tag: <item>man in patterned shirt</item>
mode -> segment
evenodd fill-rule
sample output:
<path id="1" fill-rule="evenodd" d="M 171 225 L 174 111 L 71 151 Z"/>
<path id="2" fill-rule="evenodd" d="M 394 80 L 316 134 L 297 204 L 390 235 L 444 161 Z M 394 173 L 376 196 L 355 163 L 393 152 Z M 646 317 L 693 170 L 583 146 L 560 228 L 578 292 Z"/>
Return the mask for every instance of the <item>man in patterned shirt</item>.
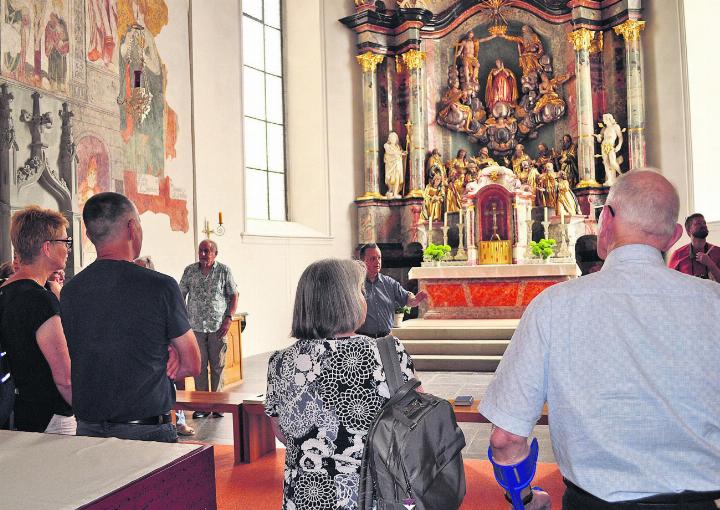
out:
<path id="1" fill-rule="evenodd" d="M 188 313 L 191 325 L 197 339 L 201 354 L 201 373 L 194 378 L 196 391 L 222 391 L 223 375 L 227 346 L 226 336 L 232 321 L 232 316 L 236 309 L 238 300 L 237 288 L 229 267 L 215 260 L 218 253 L 217 243 L 209 239 L 201 242 L 198 249 L 199 261 L 186 267 L 180 282 L 180 287 L 183 298 L 187 300 Z M 204 418 L 209 413 L 196 411 L 192 418 Z M 210 366 L 210 386 L 208 382 L 208 361 Z M 213 413 L 214 416 L 222 416 L 222 413 Z"/>

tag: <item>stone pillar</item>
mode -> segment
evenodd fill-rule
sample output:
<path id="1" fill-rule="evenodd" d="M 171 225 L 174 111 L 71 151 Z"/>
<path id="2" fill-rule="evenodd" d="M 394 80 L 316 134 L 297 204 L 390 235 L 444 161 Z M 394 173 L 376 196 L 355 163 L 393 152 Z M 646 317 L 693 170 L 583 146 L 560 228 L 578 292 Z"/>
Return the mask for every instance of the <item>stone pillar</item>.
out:
<path id="1" fill-rule="evenodd" d="M 405 197 L 422 197 L 424 186 L 424 172 L 426 148 L 426 115 L 425 108 L 426 102 L 425 93 L 423 63 L 425 59 L 425 52 L 416 49 L 412 49 L 402 54 L 403 61 L 409 72 L 410 80 L 409 117 L 408 130 L 410 143 L 408 148 L 409 178 L 407 185 L 408 191 Z"/>
<path id="2" fill-rule="evenodd" d="M 624 36 L 625 46 L 625 63 L 627 92 L 627 107 L 629 166 L 629 170 L 646 166 L 646 158 L 644 124 L 645 123 L 643 69 L 642 64 L 642 53 L 640 41 L 640 31 L 645 27 L 645 21 L 629 20 L 614 28 L 615 34 Z"/>
<path id="3" fill-rule="evenodd" d="M 595 32 L 584 28 L 580 28 L 568 34 L 568 39 L 572 44 L 575 50 L 576 96 L 578 130 L 577 151 L 580 182 L 577 187 L 596 187 L 600 186 L 595 177 L 593 123 L 592 96 L 589 51 Z"/>
<path id="4" fill-rule="evenodd" d="M 357 200 L 368 200 L 384 197 L 380 192 L 379 140 L 378 125 L 376 66 L 383 61 L 384 55 L 368 52 L 355 57 L 362 68 L 362 89 L 364 132 L 364 195 Z"/>

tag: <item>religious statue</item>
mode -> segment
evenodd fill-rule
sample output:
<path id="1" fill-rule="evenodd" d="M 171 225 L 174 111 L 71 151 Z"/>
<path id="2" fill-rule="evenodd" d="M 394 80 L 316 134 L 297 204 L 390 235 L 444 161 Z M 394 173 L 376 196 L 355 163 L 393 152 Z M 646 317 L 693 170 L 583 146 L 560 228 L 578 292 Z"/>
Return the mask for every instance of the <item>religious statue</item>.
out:
<path id="1" fill-rule="evenodd" d="M 532 161 L 528 158 L 521 162 L 520 169 L 516 174 L 522 185 L 526 185 L 528 190 L 533 194 L 533 202 L 535 201 L 537 192 L 537 180 L 540 174 L 536 168 L 532 165 Z"/>
<path id="2" fill-rule="evenodd" d="M 570 134 L 565 134 L 562 138 L 561 152 L 558 161 L 560 171 L 565 173 L 569 182 L 570 188 L 575 188 L 579 181 L 579 175 L 577 157 L 577 148 Z"/>
<path id="3" fill-rule="evenodd" d="M 496 103 L 501 102 L 512 105 L 517 104 L 518 95 L 517 82 L 514 73 L 509 69 L 505 68 L 504 63 L 500 58 L 495 61 L 495 67 L 490 70 L 487 77 L 486 90 L 485 95 L 486 107 L 492 112 Z"/>
<path id="4" fill-rule="evenodd" d="M 502 37 L 517 44 L 519 56 L 519 64 L 522 70 L 523 77 L 530 75 L 532 73 L 539 73 L 543 71 L 543 66 L 540 61 L 545 54 L 543 44 L 539 37 L 529 25 L 522 25 L 522 37 L 503 34 Z"/>
<path id="5" fill-rule="evenodd" d="M 471 83 L 477 83 L 479 70 L 478 51 L 479 41 L 475 41 L 473 32 L 468 32 L 465 37 L 456 44 L 455 61 L 460 60 L 460 67 L 464 81 L 464 88 L 469 88 Z"/>
<path id="6" fill-rule="evenodd" d="M 468 163 L 467 154 L 466 149 L 459 149 L 454 159 L 452 159 L 449 165 L 449 170 L 451 174 L 453 169 L 460 171 L 460 169 L 465 169 Z"/>
<path id="7" fill-rule="evenodd" d="M 434 174 L 439 173 L 441 176 L 442 180 L 445 180 L 447 176 L 445 167 L 442 161 L 442 156 L 438 149 L 433 149 L 427 163 L 427 178 L 428 182 L 432 181 Z"/>
<path id="8" fill-rule="evenodd" d="M 480 186 L 477 180 L 477 173 L 472 174 L 469 170 L 465 177 L 464 189 L 462 199 L 464 203 L 469 204 L 471 198 L 480 190 Z"/>
<path id="9" fill-rule="evenodd" d="M 384 145 L 385 152 L 384 156 L 385 170 L 385 182 L 388 188 L 387 195 L 388 198 L 400 198 L 403 189 L 404 179 L 404 159 L 407 154 L 399 144 L 399 139 L 397 133 L 390 131 L 387 141 Z"/>
<path id="10" fill-rule="evenodd" d="M 458 86 L 457 82 L 454 82 L 451 87 L 445 94 L 440 103 L 440 108 L 438 112 L 438 119 L 440 124 L 452 129 L 462 131 L 469 131 L 471 122 L 473 118 L 473 112 L 470 104 L 468 92 L 461 90 Z"/>
<path id="11" fill-rule="evenodd" d="M 442 218 L 442 209 L 445 193 L 443 185 L 443 180 L 440 173 L 437 172 L 432 174 L 431 180 L 427 185 L 423 193 L 424 202 L 422 212 L 422 218 L 425 220 L 440 221 Z"/>
<path id="12" fill-rule="evenodd" d="M 453 168 L 450 172 L 449 181 L 445 193 L 445 213 L 459 212 L 462 201 L 462 196 L 464 189 L 464 175 L 457 168 Z"/>
<path id="13" fill-rule="evenodd" d="M 601 127 L 600 133 L 594 135 L 601 144 L 601 155 L 606 175 L 605 186 L 611 186 L 620 172 L 620 165 L 623 161 L 622 156 L 616 155 L 622 147 L 623 141 L 622 129 L 616 122 L 612 114 L 606 112 L 603 116 L 603 123 L 598 123 Z"/>
<path id="14" fill-rule="evenodd" d="M 523 161 L 532 161 L 529 155 L 525 153 L 523 144 L 518 144 L 515 149 L 511 162 L 512 169 L 517 176 L 520 177 L 521 165 Z"/>
<path id="15" fill-rule="evenodd" d="M 545 143 L 539 143 L 537 156 L 535 160 L 535 166 L 542 170 L 546 163 L 554 161 L 555 157 L 555 153 L 553 149 L 549 149 Z"/>
<path id="16" fill-rule="evenodd" d="M 483 146 L 480 150 L 479 154 L 474 160 L 478 168 L 482 169 L 488 166 L 497 165 L 496 161 L 490 157 L 488 148 Z"/>
<path id="17" fill-rule="evenodd" d="M 571 76 L 567 75 L 561 75 L 550 79 L 546 73 L 540 73 L 541 80 L 539 86 L 540 96 L 533 109 L 533 113 L 540 114 L 542 119 L 550 119 L 561 116 L 565 111 L 566 103 L 557 92 L 557 88 L 568 80 Z M 549 110 L 543 111 L 545 109 Z"/>
<path id="18" fill-rule="evenodd" d="M 556 213 L 562 216 L 565 215 L 577 215 L 581 214 L 579 204 L 577 198 L 571 190 L 571 187 L 565 172 L 561 170 L 558 174 L 557 183 L 558 188 L 557 195 L 557 206 Z"/>
<path id="19" fill-rule="evenodd" d="M 542 168 L 542 173 L 537 177 L 536 194 L 536 205 L 544 207 L 549 207 L 557 211 L 557 179 L 552 162 L 547 162 Z"/>

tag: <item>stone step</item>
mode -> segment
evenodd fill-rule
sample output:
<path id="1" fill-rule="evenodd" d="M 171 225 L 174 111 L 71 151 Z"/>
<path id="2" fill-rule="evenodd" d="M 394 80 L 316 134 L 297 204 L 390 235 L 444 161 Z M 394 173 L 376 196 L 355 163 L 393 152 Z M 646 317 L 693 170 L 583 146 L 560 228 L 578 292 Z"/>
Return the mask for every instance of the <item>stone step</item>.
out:
<path id="1" fill-rule="evenodd" d="M 510 339 L 519 323 L 519 319 L 467 319 L 445 320 L 412 319 L 403 322 L 403 326 L 399 328 L 393 328 L 392 333 L 402 340 L 432 340 L 436 339 L 459 340 L 503 340 Z"/>
<path id="2" fill-rule="evenodd" d="M 502 356 L 510 341 L 508 340 L 451 340 L 443 339 L 439 340 L 423 339 L 401 340 L 407 351 L 414 356 L 419 354 L 430 355 L 486 355 Z"/>
<path id="3" fill-rule="evenodd" d="M 412 356 L 416 370 L 423 371 L 455 371 L 494 372 L 503 356 L 462 355 L 428 355 L 420 354 Z"/>

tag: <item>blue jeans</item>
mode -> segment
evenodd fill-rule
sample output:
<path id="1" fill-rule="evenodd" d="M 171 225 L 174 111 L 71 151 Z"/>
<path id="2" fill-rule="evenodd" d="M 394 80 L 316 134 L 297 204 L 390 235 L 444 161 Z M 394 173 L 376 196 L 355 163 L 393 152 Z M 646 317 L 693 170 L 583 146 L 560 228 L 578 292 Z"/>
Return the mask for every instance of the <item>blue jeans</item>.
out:
<path id="1" fill-rule="evenodd" d="M 178 441 L 177 434 L 175 428 L 171 423 L 159 425 L 149 425 L 121 424 L 105 422 L 89 422 L 78 419 L 76 435 L 80 436 L 101 437 L 115 437 L 121 439 L 174 443 Z"/>

